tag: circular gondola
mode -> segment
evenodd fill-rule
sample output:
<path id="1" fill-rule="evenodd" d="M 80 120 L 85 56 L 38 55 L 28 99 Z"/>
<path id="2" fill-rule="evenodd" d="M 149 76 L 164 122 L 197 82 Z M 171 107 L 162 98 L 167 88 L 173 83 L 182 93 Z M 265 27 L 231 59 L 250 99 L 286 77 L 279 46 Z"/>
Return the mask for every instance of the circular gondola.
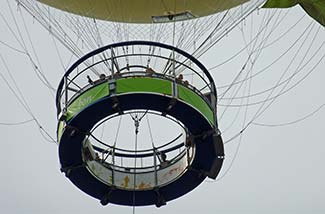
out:
<path id="1" fill-rule="evenodd" d="M 61 169 L 74 185 L 91 196 L 100 200 L 103 205 L 110 203 L 131 206 L 155 205 L 159 207 L 189 192 L 195 188 L 207 177 L 215 179 L 220 171 L 224 157 L 223 143 L 217 124 L 217 97 L 215 84 L 207 69 L 196 59 L 187 53 L 174 47 L 160 43 L 143 41 L 131 41 L 108 45 L 98 49 L 82 57 L 67 70 L 58 87 L 56 100 L 58 119 L 58 130 L 59 154 Z M 134 149 L 124 149 L 114 144 L 110 146 L 94 136 L 94 131 L 105 122 L 135 112 L 142 112 L 142 115 L 149 114 L 155 115 L 163 120 L 169 120 L 183 128 L 184 133 L 180 143 L 173 143 L 177 140 L 165 142 L 159 146 L 154 146 L 150 149 L 143 150 L 137 149 L 137 144 L 141 144 L 136 139 Z M 139 124 L 142 118 L 136 115 L 133 119 L 135 128 L 134 134 L 137 138 Z M 148 67 L 148 62 L 142 59 L 149 56 L 154 62 L 155 67 Z M 123 162 L 134 160 L 133 165 L 123 165 L 117 161 Z M 148 161 L 145 166 L 136 163 L 144 159 Z M 187 81 L 184 77 L 188 74 L 194 81 Z M 89 75 L 96 73 L 97 80 Z M 171 157 L 166 161 L 166 156 Z"/>

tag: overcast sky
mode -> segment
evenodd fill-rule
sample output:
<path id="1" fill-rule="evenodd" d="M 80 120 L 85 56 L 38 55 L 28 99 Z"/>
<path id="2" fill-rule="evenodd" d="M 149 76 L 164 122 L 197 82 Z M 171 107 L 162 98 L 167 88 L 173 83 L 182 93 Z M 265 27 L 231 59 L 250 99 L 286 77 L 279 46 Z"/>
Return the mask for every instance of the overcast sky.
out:
<path id="1" fill-rule="evenodd" d="M 229 213 L 325 213 L 325 174 L 324 170 L 325 156 L 324 136 L 325 108 L 320 108 L 325 102 L 324 96 L 325 62 L 321 58 L 325 52 L 323 47 L 310 66 L 304 70 L 300 77 L 292 80 L 292 85 L 312 71 L 302 82 L 276 100 L 255 123 L 271 124 L 282 124 L 301 119 L 318 109 L 316 113 L 297 123 L 286 126 L 267 127 L 251 124 L 241 137 L 225 145 L 226 161 L 220 175 L 227 174 L 217 181 L 207 180 L 191 192 L 159 209 L 153 206 L 137 208 L 137 213 Z M 40 133 L 38 127 L 34 122 L 18 125 L 4 125 L 8 123 L 13 123 L 30 120 L 31 116 L 25 110 L 6 84 L 4 79 L 0 77 L 0 96 L 1 100 L 0 123 L 0 133 L 2 137 L 0 156 L 1 166 L 0 199 L 1 213 L 132 213 L 132 208 L 114 205 L 101 206 L 99 202 L 79 190 L 61 173 L 56 144 L 47 142 Z M 56 130 L 56 113 L 54 95 L 40 81 L 26 56 L 7 47 L 4 43 L 15 47 L 19 46 L 8 29 L 4 20 L 11 26 L 15 25 L 11 18 L 5 19 L 9 12 L 3 11 L 0 21 L 0 74 L 14 87 L 14 83 L 10 79 L 9 71 L 13 77 L 35 116 L 46 130 L 54 137 Z M 55 88 L 64 71 L 53 45 L 52 37 L 36 23 L 27 22 L 43 70 Z M 217 64 L 215 60 L 222 61 L 226 54 L 231 55 L 243 42 L 241 33 L 238 28 L 226 38 L 224 42 L 200 60 L 209 67 Z M 267 65 L 279 55 L 281 48 L 290 45 L 290 38 L 297 39 L 297 32 L 314 21 L 306 16 L 301 24 L 286 37 L 260 56 L 258 60 L 259 67 Z M 268 87 L 266 83 L 274 84 L 286 68 L 287 62 L 296 52 L 292 51 L 291 55 L 271 68 L 272 72 L 261 76 L 258 81 L 251 82 L 251 90 L 256 92 Z M 238 70 L 243 64 L 243 59 L 240 59 L 211 72 L 218 86 L 229 83 L 235 78 L 230 70 Z M 283 23 L 282 31 L 303 15 L 303 9 L 296 7 L 291 10 L 287 23 Z M 233 112 L 228 110 L 220 121 L 220 129 L 224 131 L 232 119 Z M 325 40 L 325 28 L 321 28 L 312 49 L 316 51 Z M 239 130 L 238 126 L 233 126 L 223 138 L 228 139 Z M 245 122 L 241 116 L 238 120 L 239 128 Z M 0 8 L 6 8 L 6 1 L 0 1 Z M 228 170 L 235 155 L 236 157 L 230 170 Z M 313 33 L 318 27 L 316 22 Z M 315 69 L 312 67 L 321 61 Z M 255 113 L 253 108 L 250 117 Z M 294 65 L 300 64 L 298 59 Z"/>

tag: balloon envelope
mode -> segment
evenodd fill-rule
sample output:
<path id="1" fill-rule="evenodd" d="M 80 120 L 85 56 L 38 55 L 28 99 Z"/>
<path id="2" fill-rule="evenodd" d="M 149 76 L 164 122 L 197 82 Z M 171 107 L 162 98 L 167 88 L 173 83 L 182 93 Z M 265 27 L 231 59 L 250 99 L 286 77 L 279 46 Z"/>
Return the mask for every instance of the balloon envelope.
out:
<path id="1" fill-rule="evenodd" d="M 59 9 L 72 13 L 93 18 L 111 21 L 133 23 L 144 23 L 161 22 L 175 20 L 181 20 L 209 15 L 232 8 L 249 1 L 250 0 L 186 0 L 182 1 L 172 0 L 125 0 L 121 1 L 113 0 L 91 0 L 93 1 L 85 0 L 38 0 L 38 1 Z"/>

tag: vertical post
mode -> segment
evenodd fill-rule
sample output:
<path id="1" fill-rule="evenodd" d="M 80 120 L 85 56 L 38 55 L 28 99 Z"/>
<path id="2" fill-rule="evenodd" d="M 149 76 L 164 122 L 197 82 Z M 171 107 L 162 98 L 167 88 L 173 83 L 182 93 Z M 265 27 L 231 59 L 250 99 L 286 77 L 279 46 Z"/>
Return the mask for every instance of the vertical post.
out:
<path id="1" fill-rule="evenodd" d="M 188 167 L 190 164 L 190 158 L 189 149 L 192 147 L 187 145 L 185 147 L 186 150 L 187 162 Z"/>
<path id="2" fill-rule="evenodd" d="M 217 94 L 216 89 L 213 85 L 212 83 L 211 88 L 212 89 L 211 92 L 210 101 L 213 108 L 214 113 L 215 117 L 214 120 L 215 124 L 214 124 L 217 128 Z"/>
<path id="3" fill-rule="evenodd" d="M 114 52 L 113 51 L 113 47 L 111 47 L 111 74 L 113 78 L 114 76 L 114 57 L 113 56 Z"/>
<path id="4" fill-rule="evenodd" d="M 185 143 L 186 152 L 187 160 L 187 164 L 190 165 L 191 156 L 190 151 L 190 149 L 193 149 L 193 140 L 192 135 L 191 137 L 188 133 L 186 136 Z"/>
<path id="5" fill-rule="evenodd" d="M 177 79 L 176 74 L 176 70 L 175 72 L 176 67 L 175 62 L 175 51 L 174 48 L 172 53 L 173 67 L 173 77 L 174 77 L 172 85 L 172 92 L 173 97 L 177 99 L 178 95 L 177 84 L 176 77 Z"/>
<path id="6" fill-rule="evenodd" d="M 153 155 L 154 159 L 154 168 L 155 182 L 155 186 L 159 185 L 158 184 L 158 180 L 157 169 L 157 158 L 156 157 L 157 155 L 155 147 L 153 150 L 154 152 L 154 157 Z"/>
<path id="7" fill-rule="evenodd" d="M 64 104 L 63 114 L 64 116 L 67 112 L 68 104 L 68 80 L 67 76 L 64 76 L 64 82 L 65 88 L 64 95 L 65 93 Z"/>
<path id="8" fill-rule="evenodd" d="M 113 164 L 112 169 L 112 185 L 115 186 L 115 146 L 112 151 L 112 166 Z"/>

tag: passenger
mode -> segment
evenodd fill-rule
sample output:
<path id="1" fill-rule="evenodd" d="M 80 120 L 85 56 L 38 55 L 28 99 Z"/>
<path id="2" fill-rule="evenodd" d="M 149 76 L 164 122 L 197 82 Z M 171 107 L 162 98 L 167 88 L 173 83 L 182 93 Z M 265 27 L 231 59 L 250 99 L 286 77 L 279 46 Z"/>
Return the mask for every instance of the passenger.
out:
<path id="1" fill-rule="evenodd" d="M 193 144 L 193 138 L 189 136 L 186 138 L 185 146 L 187 147 L 191 147 Z"/>
<path id="2" fill-rule="evenodd" d="M 116 71 L 114 74 L 114 78 L 118 78 L 122 76 L 121 75 L 120 71 Z"/>
<path id="3" fill-rule="evenodd" d="M 89 76 L 87 76 L 88 80 L 88 82 L 92 85 L 102 82 L 106 79 L 106 75 L 104 74 L 100 74 L 99 77 L 100 78 L 95 81 L 91 80 Z"/>
<path id="4" fill-rule="evenodd" d="M 101 160 L 98 153 L 96 151 L 95 156 L 95 160 L 97 161 L 101 161 Z"/>
<path id="5" fill-rule="evenodd" d="M 153 69 L 148 67 L 145 71 L 148 76 L 152 76 L 155 72 Z"/>
<path id="6" fill-rule="evenodd" d="M 167 155 L 163 152 L 161 152 L 159 160 L 160 160 L 160 166 L 161 168 L 165 167 L 169 165 L 169 161 L 167 159 Z"/>
<path id="7" fill-rule="evenodd" d="M 106 76 L 105 74 L 100 74 L 100 80 L 105 80 Z"/>
<path id="8" fill-rule="evenodd" d="M 179 75 L 176 79 L 177 84 L 178 83 L 182 83 L 183 81 L 183 76 L 184 75 L 180 74 Z"/>
<path id="9" fill-rule="evenodd" d="M 94 84 L 94 81 L 89 77 L 91 76 L 87 75 L 88 83 L 92 85 Z"/>

